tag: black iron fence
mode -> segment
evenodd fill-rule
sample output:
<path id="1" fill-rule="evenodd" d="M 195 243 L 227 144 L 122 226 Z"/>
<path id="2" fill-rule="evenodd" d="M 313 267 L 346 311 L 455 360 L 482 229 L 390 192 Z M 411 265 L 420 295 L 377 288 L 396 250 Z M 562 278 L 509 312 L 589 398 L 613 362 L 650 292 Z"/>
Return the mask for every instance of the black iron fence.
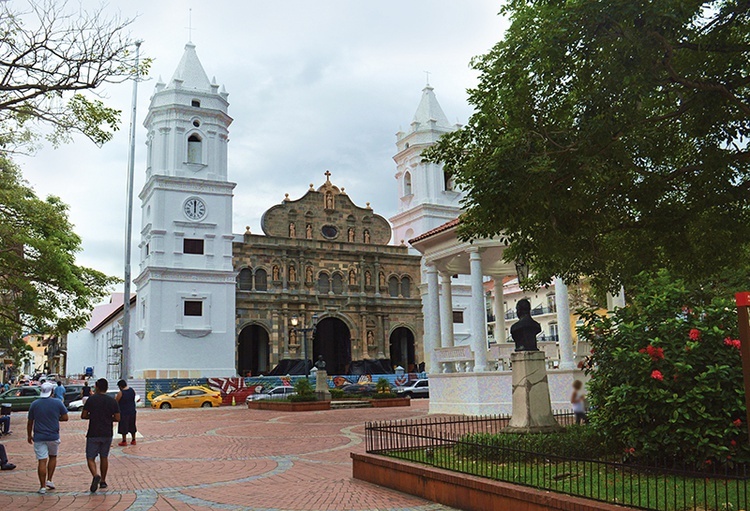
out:
<path id="1" fill-rule="evenodd" d="M 748 471 L 745 465 L 709 467 L 701 471 L 691 470 L 672 462 L 646 466 L 623 460 L 585 458 L 522 449 L 517 435 L 497 435 L 509 423 L 509 416 L 488 416 L 484 417 L 442 417 L 413 420 L 366 423 L 366 448 L 368 453 L 385 455 L 454 471 L 641 509 L 656 510 L 732 511 L 749 509 L 748 486 Z M 571 413 L 554 413 L 558 423 L 566 426 L 575 422 Z"/>

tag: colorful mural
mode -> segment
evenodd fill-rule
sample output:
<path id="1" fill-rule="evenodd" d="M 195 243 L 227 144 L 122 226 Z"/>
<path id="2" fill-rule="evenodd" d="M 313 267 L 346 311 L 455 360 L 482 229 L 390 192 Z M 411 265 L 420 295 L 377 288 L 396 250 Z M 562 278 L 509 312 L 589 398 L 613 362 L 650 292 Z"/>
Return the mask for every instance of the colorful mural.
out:
<path id="1" fill-rule="evenodd" d="M 152 399 L 159 395 L 169 393 L 182 387 L 196 385 L 205 386 L 222 393 L 222 405 L 231 405 L 234 398 L 235 404 L 244 404 L 247 396 L 280 386 L 293 386 L 295 382 L 305 376 L 258 376 L 260 377 L 232 378 L 189 378 L 149 379 L 145 381 L 146 394 L 145 399 L 145 406 L 150 408 Z M 390 374 L 376 375 L 336 375 L 328 377 L 328 388 L 335 388 L 354 383 L 363 383 L 376 382 L 383 377 L 393 386 L 402 386 L 413 380 L 427 377 L 425 373 L 408 373 L 401 375 Z M 311 384 L 316 385 L 313 377 L 309 376 Z"/>

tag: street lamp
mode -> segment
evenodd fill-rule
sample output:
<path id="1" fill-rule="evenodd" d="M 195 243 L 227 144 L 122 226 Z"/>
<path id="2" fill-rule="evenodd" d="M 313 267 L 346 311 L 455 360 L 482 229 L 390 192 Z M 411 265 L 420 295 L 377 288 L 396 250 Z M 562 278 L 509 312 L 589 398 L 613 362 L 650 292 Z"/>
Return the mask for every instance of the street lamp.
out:
<path id="1" fill-rule="evenodd" d="M 308 368 L 307 335 L 308 332 L 313 332 L 313 336 L 315 331 L 318 317 L 317 314 L 312 314 L 312 322 L 310 327 L 298 328 L 299 323 L 299 319 L 295 314 L 291 317 L 290 321 L 293 328 L 296 332 L 301 332 L 303 337 L 302 342 L 303 353 L 305 369 L 305 376 L 307 377 L 309 374 Z"/>

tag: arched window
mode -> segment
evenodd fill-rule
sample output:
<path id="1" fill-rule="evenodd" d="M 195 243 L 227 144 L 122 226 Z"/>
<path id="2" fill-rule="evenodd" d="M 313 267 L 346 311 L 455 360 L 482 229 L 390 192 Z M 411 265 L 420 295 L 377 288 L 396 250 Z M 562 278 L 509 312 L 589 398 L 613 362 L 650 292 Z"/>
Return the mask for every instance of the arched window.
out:
<path id="1" fill-rule="evenodd" d="M 253 280 L 252 271 L 248 268 L 244 268 L 239 272 L 238 279 L 238 285 L 240 290 L 252 290 L 252 278 Z"/>
<path id="2" fill-rule="evenodd" d="M 332 278 L 332 289 L 334 294 L 343 294 L 343 276 L 339 273 L 335 273 Z"/>
<path id="3" fill-rule="evenodd" d="M 255 273 L 255 291 L 267 291 L 267 274 L 266 270 L 262 269 L 257 269 Z"/>
<path id="4" fill-rule="evenodd" d="M 329 290 L 329 276 L 327 273 L 321 272 L 318 278 L 318 292 L 323 294 L 327 294 Z"/>
<path id="5" fill-rule="evenodd" d="M 197 164 L 202 163 L 202 141 L 199 135 L 193 133 L 188 139 L 188 147 L 187 162 Z"/>
<path id="6" fill-rule="evenodd" d="M 409 298 L 410 296 L 411 279 L 407 276 L 406 276 L 402 278 L 401 283 L 401 296 L 405 298 Z"/>
<path id="7" fill-rule="evenodd" d="M 388 281 L 389 295 L 392 297 L 398 297 L 399 295 L 399 281 L 398 277 L 394 276 L 391 276 Z"/>
<path id="8" fill-rule="evenodd" d="M 411 195 L 412 193 L 412 185 L 411 176 L 410 172 L 407 171 L 404 175 L 404 195 Z"/>

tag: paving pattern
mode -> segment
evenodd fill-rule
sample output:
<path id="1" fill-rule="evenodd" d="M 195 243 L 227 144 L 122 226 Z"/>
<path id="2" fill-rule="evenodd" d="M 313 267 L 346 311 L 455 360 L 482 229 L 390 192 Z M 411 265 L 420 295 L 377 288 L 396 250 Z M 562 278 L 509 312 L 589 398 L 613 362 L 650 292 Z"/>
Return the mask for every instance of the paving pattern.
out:
<path id="1" fill-rule="evenodd" d="M 165 410 L 140 409 L 138 417 L 139 438 L 136 446 L 118 447 L 114 438 L 110 459 L 109 488 L 92 495 L 88 491 L 91 478 L 84 460 L 86 424 L 75 411 L 61 428 L 62 441 L 54 481 L 57 488 L 44 495 L 37 494 L 38 485 L 33 447 L 25 439 L 26 413 L 12 414 L 12 434 L 1 439 L 16 470 L 0 472 L 0 509 L 19 510 L 108 510 L 137 511 L 212 510 L 293 511 L 299 510 L 344 511 L 445 511 L 449 508 L 408 495 L 352 479 L 350 452 L 364 452 L 364 422 L 422 417 L 427 413 L 427 400 L 414 400 L 411 407 L 338 410 L 296 413 L 250 410 L 240 406 L 209 409 Z"/>

